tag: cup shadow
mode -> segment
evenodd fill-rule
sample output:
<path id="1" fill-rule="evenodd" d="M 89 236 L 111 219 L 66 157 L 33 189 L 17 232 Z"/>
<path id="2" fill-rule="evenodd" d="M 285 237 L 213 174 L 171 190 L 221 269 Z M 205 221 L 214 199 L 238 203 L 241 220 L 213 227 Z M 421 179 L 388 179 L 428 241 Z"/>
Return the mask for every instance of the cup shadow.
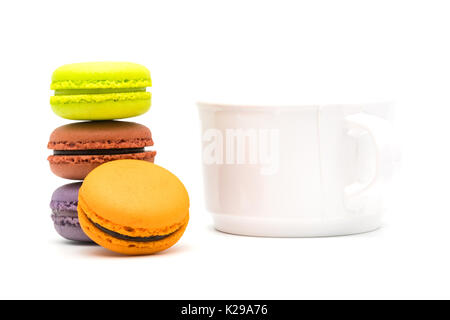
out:
<path id="1" fill-rule="evenodd" d="M 305 237 L 280 237 L 258 236 L 254 236 L 239 234 L 235 234 L 222 231 L 216 229 L 212 224 L 208 226 L 208 231 L 216 235 L 224 237 L 234 237 L 264 239 L 300 239 L 298 240 L 305 239 L 322 239 L 345 238 L 363 238 L 363 237 L 367 238 L 379 235 L 385 228 L 385 224 L 382 225 L 377 229 L 365 232 L 352 234 L 342 235 L 327 236 Z"/>

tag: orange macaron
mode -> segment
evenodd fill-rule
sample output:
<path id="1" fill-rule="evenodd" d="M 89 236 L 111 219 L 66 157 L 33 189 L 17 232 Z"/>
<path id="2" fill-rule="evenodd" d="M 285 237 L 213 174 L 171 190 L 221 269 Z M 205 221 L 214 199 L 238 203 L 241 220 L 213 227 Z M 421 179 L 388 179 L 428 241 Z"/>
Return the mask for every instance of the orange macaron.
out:
<path id="1" fill-rule="evenodd" d="M 174 174 L 159 166 L 149 162 L 138 160 L 116 160 L 100 165 L 88 174 L 79 190 L 78 213 L 80 224 L 84 232 L 96 243 L 112 251 L 129 255 L 137 255 L 150 254 L 170 248 L 181 238 L 187 226 L 189 219 L 189 196 L 183 184 Z"/>

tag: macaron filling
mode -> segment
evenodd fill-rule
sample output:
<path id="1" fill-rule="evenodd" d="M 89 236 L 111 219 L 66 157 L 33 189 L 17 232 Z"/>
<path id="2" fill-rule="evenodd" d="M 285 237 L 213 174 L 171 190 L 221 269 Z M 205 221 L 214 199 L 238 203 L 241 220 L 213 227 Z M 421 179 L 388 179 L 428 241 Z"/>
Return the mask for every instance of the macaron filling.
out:
<path id="1" fill-rule="evenodd" d="M 146 92 L 147 87 L 144 87 L 140 88 L 106 88 L 84 89 L 59 89 L 54 91 L 55 96 L 66 95 L 74 95 L 95 94 L 101 94 L 122 93 L 142 92 Z"/>
<path id="2" fill-rule="evenodd" d="M 94 155 L 112 155 L 129 154 L 142 153 L 146 152 L 145 148 L 119 148 L 117 149 L 97 149 L 75 150 L 54 150 L 53 153 L 54 156 L 73 156 Z"/>
<path id="3" fill-rule="evenodd" d="M 126 235 L 124 235 L 108 229 L 94 222 L 86 216 L 89 221 L 98 229 L 103 232 L 117 239 L 121 240 L 137 242 L 152 242 L 162 240 L 169 237 L 170 236 L 178 231 L 178 230 L 175 231 L 166 235 L 160 235 L 145 237 L 134 237 Z"/>
<path id="4" fill-rule="evenodd" d="M 69 211 L 63 210 L 65 211 L 59 211 L 53 210 L 51 216 L 53 222 L 61 224 L 67 224 L 75 226 L 79 226 L 78 217 L 78 215 L 76 211 Z"/>

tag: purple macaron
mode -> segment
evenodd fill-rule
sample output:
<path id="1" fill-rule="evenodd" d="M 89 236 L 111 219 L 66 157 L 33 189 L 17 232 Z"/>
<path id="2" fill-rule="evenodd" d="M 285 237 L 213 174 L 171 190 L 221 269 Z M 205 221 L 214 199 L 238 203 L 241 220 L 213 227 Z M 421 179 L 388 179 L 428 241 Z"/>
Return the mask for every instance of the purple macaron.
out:
<path id="1" fill-rule="evenodd" d="M 82 182 L 77 182 L 64 185 L 55 190 L 52 196 L 50 206 L 52 213 L 51 217 L 54 223 L 56 231 L 63 237 L 70 240 L 87 242 L 91 242 L 91 241 L 82 230 L 79 223 L 77 210 L 78 198 L 78 192 Z"/>

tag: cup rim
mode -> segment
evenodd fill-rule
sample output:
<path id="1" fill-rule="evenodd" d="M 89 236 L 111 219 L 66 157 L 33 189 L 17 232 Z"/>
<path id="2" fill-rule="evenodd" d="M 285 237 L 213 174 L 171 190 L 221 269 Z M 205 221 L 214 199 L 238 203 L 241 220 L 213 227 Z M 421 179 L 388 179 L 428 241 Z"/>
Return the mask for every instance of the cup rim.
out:
<path id="1" fill-rule="evenodd" d="M 362 108 L 367 107 L 386 106 L 395 105 L 396 101 L 392 99 L 387 99 L 383 100 L 380 100 L 368 102 L 338 103 L 304 103 L 282 104 L 259 104 L 239 103 L 219 102 L 215 102 L 206 100 L 202 100 L 196 101 L 198 108 L 213 108 L 240 109 L 245 108 L 249 110 L 254 109 L 295 109 L 325 107 L 341 107 Z"/>

